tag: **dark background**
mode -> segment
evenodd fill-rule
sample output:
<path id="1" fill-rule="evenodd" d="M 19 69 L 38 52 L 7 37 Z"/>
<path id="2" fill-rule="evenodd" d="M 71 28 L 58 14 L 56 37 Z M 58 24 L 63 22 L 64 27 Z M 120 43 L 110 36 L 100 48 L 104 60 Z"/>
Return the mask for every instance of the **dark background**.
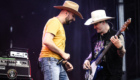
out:
<path id="1" fill-rule="evenodd" d="M 12 47 L 25 48 L 29 49 L 29 57 L 31 64 L 31 70 L 32 78 L 35 80 L 42 80 L 43 78 L 37 66 L 37 60 L 41 49 L 42 37 L 43 29 L 48 19 L 58 15 L 60 11 L 60 10 L 53 8 L 53 6 L 61 5 L 63 4 L 65 0 L 1 0 L 0 3 L 0 51 L 3 52 L 10 48 L 10 44 L 12 44 Z M 119 17 L 118 8 L 118 4 L 119 6 L 118 0 L 72 0 L 80 5 L 79 12 L 83 15 L 84 19 L 82 20 L 78 17 L 76 17 L 76 21 L 71 23 L 70 25 L 64 25 L 65 30 L 66 34 L 66 53 L 70 53 L 71 57 L 69 61 L 73 64 L 74 68 L 74 70 L 68 73 L 70 80 L 84 80 L 85 69 L 83 71 L 82 67 L 84 60 L 88 55 L 91 51 L 90 44 L 90 37 L 97 31 L 93 30 L 93 26 L 84 26 L 84 22 L 89 18 L 91 17 L 91 13 L 93 10 L 102 9 L 106 10 L 106 14 L 109 16 L 115 17 L 115 19 L 110 21 L 114 24 L 114 29 L 118 30 L 119 28 L 119 22 L 118 15 Z M 140 27 L 140 4 L 139 6 L 140 2 L 139 0 L 124 0 L 124 3 L 120 3 L 124 5 L 124 18 L 125 22 L 130 16 L 132 18 L 132 22 L 129 26 L 129 28 L 125 33 L 125 38 L 126 44 L 125 42 L 127 52 L 126 53 L 126 72 L 125 74 L 126 80 L 135 80 L 139 78 L 140 78 L 140 47 Z M 11 27 L 13 27 L 13 32 L 9 32 Z"/>

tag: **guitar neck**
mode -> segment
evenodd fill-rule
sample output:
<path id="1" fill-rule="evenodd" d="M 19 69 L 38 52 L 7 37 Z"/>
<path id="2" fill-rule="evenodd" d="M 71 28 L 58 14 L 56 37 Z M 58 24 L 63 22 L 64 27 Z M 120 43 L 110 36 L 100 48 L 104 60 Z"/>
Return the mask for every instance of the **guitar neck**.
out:
<path id="1" fill-rule="evenodd" d="M 110 42 L 100 55 L 97 57 L 96 61 L 95 62 L 97 66 L 103 57 L 107 52 L 113 44 L 114 43 Z M 121 32 L 120 29 L 116 34 L 118 37 L 121 33 Z"/>

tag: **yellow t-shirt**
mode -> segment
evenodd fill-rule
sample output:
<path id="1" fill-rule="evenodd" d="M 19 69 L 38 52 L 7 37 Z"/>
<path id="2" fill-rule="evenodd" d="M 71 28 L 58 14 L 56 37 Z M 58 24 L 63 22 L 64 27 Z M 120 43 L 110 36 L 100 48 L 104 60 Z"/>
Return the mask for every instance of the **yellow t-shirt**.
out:
<path id="1" fill-rule="evenodd" d="M 53 52 L 50 50 L 49 49 L 43 42 L 43 39 L 46 33 L 46 32 L 54 34 L 55 36 L 53 39 L 54 42 L 57 47 L 64 51 L 65 51 L 65 43 L 66 39 L 65 32 L 64 28 L 62 24 L 57 17 L 54 17 L 49 20 L 48 21 L 46 24 L 44 28 L 42 39 L 42 47 L 40 55 L 40 58 L 45 57 L 53 57 L 60 60 L 61 58 L 62 57 L 58 54 L 54 52 Z"/>

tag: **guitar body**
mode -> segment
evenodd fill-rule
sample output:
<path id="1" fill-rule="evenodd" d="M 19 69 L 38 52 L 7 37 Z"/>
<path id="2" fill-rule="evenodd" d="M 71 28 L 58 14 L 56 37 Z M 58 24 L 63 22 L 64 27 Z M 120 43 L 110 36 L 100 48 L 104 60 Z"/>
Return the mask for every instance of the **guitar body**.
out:
<path id="1" fill-rule="evenodd" d="M 87 70 L 85 76 L 85 80 L 93 80 L 95 76 L 96 72 L 97 66 L 94 61 L 91 65 L 92 66 L 90 70 Z"/>
<path id="2" fill-rule="evenodd" d="M 86 71 L 85 78 L 85 80 L 94 80 L 96 78 L 96 74 L 99 73 L 97 72 L 103 69 L 103 66 L 97 65 L 96 65 L 95 61 L 97 60 L 93 60 L 92 62 L 91 60 L 91 69 Z"/>

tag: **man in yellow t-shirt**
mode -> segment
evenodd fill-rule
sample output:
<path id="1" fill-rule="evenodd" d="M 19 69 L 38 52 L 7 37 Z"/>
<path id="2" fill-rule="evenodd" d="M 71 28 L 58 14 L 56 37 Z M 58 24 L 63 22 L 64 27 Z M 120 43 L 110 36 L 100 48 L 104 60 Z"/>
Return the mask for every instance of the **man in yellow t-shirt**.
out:
<path id="1" fill-rule="evenodd" d="M 70 54 L 66 53 L 65 52 L 65 39 L 66 41 L 65 31 L 63 25 L 64 24 L 69 24 L 73 21 L 75 21 L 75 15 L 76 15 L 83 19 L 83 18 L 79 11 L 78 13 L 79 6 L 78 4 L 72 1 L 65 1 L 63 5 L 64 6 L 54 6 L 54 8 L 61 9 L 61 10 L 60 14 L 56 17 L 49 19 L 44 28 L 42 39 L 42 47 L 41 52 L 39 58 L 40 65 L 41 67 L 41 71 L 43 72 L 44 76 L 44 80 L 69 80 L 69 79 L 66 72 L 63 68 L 62 64 L 64 64 L 67 70 L 67 71 L 71 71 L 73 68 L 72 64 L 71 63 L 67 61 L 70 57 Z M 58 61 L 62 59 L 64 59 L 61 63 L 57 65 Z"/>

